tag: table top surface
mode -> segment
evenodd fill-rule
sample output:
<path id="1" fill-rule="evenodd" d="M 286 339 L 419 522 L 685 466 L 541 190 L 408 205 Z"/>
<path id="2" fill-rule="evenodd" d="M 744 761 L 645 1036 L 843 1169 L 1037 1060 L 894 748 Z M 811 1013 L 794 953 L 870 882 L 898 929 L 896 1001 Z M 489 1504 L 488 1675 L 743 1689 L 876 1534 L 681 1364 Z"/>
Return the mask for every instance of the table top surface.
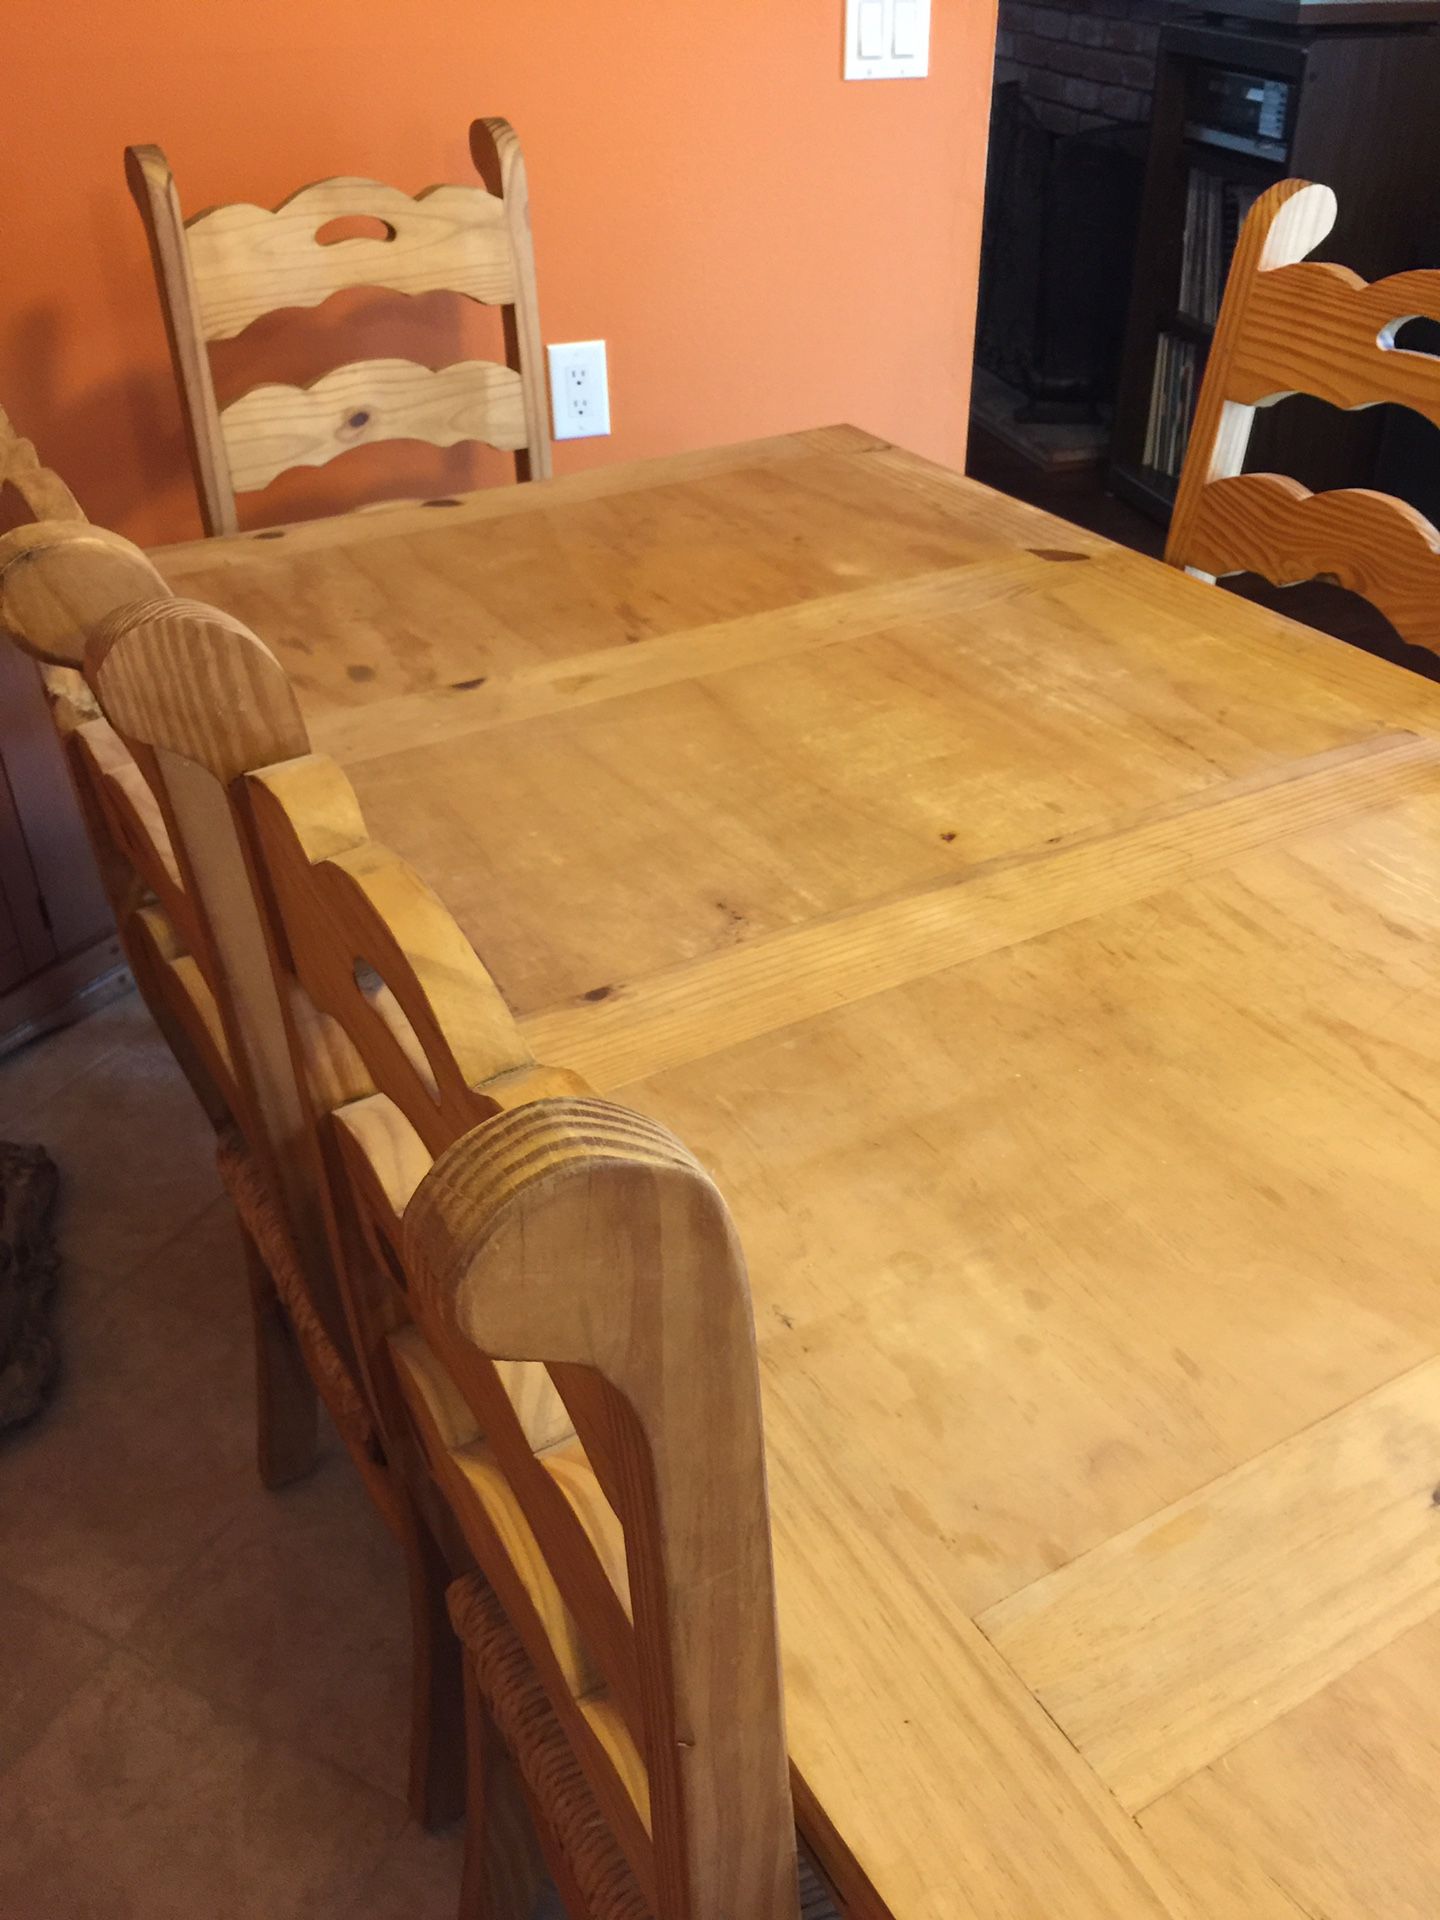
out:
<path id="1" fill-rule="evenodd" d="M 856 1908 L 918 1920 L 1242 1914 L 1277 1920 L 1426 1911 L 1440 1861 L 1436 1657 L 1440 1649 L 1440 1315 L 1433 1256 L 1440 1239 L 1440 688 L 845 427 L 157 552 L 171 585 L 245 618 L 292 672 L 315 743 L 351 772 L 375 837 L 402 851 L 455 911 L 525 1025 L 535 1053 L 669 1123 L 714 1173 L 735 1211 L 752 1270 L 764 1385 L 792 1755 Z"/>

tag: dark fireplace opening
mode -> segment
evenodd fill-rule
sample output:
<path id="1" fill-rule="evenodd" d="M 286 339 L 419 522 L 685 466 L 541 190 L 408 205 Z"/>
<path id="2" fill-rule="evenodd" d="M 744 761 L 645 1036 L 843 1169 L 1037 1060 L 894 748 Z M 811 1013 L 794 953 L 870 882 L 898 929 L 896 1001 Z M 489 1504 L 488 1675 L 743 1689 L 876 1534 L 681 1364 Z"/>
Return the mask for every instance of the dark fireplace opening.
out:
<path id="1" fill-rule="evenodd" d="M 1023 397 L 1016 416 L 1039 423 L 1103 420 L 1115 395 L 1138 224 L 1146 132 L 1140 125 L 1102 124 L 1064 133 L 1042 121 L 1018 80 L 997 85 L 993 98 L 980 279 L 976 358 L 977 363 Z"/>

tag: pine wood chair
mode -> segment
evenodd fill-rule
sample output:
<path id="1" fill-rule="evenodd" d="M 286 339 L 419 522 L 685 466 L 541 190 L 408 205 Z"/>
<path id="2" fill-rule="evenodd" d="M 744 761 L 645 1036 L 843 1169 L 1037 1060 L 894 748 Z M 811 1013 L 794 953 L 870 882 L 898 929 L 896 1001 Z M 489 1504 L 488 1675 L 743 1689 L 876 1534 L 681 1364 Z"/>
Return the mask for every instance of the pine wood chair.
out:
<path id="1" fill-rule="evenodd" d="M 1208 577 L 1251 571 L 1280 587 L 1323 576 L 1372 601 L 1405 640 L 1440 652 L 1440 532 L 1416 509 L 1379 491 L 1347 488 L 1314 495 L 1287 475 L 1242 472 L 1255 411 L 1296 391 L 1348 410 L 1388 402 L 1405 405 L 1440 426 L 1440 358 L 1397 346 L 1396 333 L 1410 317 L 1440 318 L 1440 270 L 1410 270 L 1370 284 L 1343 266 L 1306 260 L 1333 228 L 1338 205 L 1331 188 L 1287 179 L 1258 198 L 1241 231 L 1203 381 L 1166 547 L 1167 562 Z"/>
<path id="2" fill-rule="evenodd" d="M 474 439 L 516 454 L 519 479 L 548 477 L 551 462 L 526 173 L 519 141 L 507 121 L 478 119 L 471 128 L 472 155 L 485 186 L 433 186 L 415 197 L 371 180 L 338 177 L 304 187 L 272 211 L 248 204 L 224 205 L 183 219 L 176 184 L 163 152 L 154 145 L 126 149 L 127 180 L 145 223 L 162 303 L 205 530 L 209 535 L 237 530 L 236 494 L 260 490 L 289 468 L 323 465 L 354 446 L 404 438 L 443 447 Z M 470 359 L 437 370 L 396 357 L 338 366 L 307 387 L 261 384 L 220 410 L 212 376 L 209 343 L 232 339 L 269 312 L 314 307 L 341 290 L 364 287 L 407 296 L 445 290 L 504 310 L 507 365 Z M 379 234 L 325 238 L 334 224 L 378 226 Z"/>
<path id="3" fill-rule="evenodd" d="M 456 1574 L 450 1611 L 466 1651 L 472 1767 L 463 1912 L 492 1920 L 526 1911 L 513 1874 L 500 1900 L 485 1830 L 497 1737 L 521 1778 L 546 1863 L 574 1919 L 796 1920 L 796 1842 L 786 1757 L 752 1311 L 741 1255 L 721 1197 L 687 1152 L 655 1123 L 594 1098 L 574 1075 L 536 1064 L 480 960 L 440 902 L 400 859 L 370 841 L 352 788 L 333 761 L 297 750 L 298 711 L 279 663 L 233 620 L 175 601 L 117 615 L 92 642 L 88 671 L 105 711 L 133 752 L 156 765 L 180 837 L 203 835 L 214 804 L 226 798 L 246 842 L 298 1073 L 315 1088 L 317 1052 L 344 1053 L 345 1073 L 309 1105 L 352 1337 L 392 1454 L 438 1494 L 450 1524 L 435 1523 Z"/>
<path id="4" fill-rule="evenodd" d="M 87 639 L 117 607 L 166 604 L 164 583 L 144 554 L 119 536 L 89 524 L 61 482 L 45 471 L 0 413 L 0 469 L 27 502 L 71 517 L 26 523 L 0 538 L 0 627 L 37 661 L 122 946 L 142 996 L 216 1132 L 217 1166 L 238 1221 L 248 1274 L 255 1333 L 258 1465 L 263 1483 L 277 1488 L 311 1471 L 317 1447 L 317 1391 L 370 1494 L 407 1556 L 415 1658 L 409 1798 L 417 1818 L 432 1825 L 454 1816 L 461 1794 L 463 1746 L 456 1696 L 459 1678 L 444 1610 L 444 1568 L 385 1455 L 378 1423 L 358 1373 L 325 1236 L 308 1117 L 302 1113 L 261 929 L 253 912 L 241 849 L 226 814 L 212 821 L 204 866 L 196 868 L 192 840 L 175 832 L 166 788 L 153 757 L 131 753 L 102 716 L 82 674 Z"/>

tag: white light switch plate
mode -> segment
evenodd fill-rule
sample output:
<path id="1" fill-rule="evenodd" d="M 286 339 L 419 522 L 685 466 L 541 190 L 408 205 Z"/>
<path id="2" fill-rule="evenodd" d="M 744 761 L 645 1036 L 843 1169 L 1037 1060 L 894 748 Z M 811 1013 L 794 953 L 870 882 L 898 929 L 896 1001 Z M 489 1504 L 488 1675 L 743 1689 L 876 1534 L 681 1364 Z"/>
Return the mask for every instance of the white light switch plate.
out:
<path id="1" fill-rule="evenodd" d="M 863 80 L 925 77 L 929 71 L 930 0 L 845 0 L 844 77 L 848 80 Z"/>
<path id="2" fill-rule="evenodd" d="M 559 440 L 604 436 L 611 432 L 606 347 L 604 340 L 549 344 L 548 352 L 554 439 Z"/>

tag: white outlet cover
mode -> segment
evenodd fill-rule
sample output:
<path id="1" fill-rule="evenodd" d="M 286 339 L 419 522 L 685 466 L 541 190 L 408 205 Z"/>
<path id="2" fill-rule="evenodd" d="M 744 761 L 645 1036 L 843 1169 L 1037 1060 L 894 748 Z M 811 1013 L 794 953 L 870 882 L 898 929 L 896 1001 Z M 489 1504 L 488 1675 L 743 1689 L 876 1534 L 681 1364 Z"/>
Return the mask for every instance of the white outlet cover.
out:
<path id="1" fill-rule="evenodd" d="M 611 432 L 606 345 L 604 340 L 552 344 L 547 347 L 554 439 L 566 440 L 607 435 Z"/>
<path id="2" fill-rule="evenodd" d="M 843 70 L 846 80 L 922 78 L 928 76 L 931 0 L 844 0 L 844 42 Z"/>

